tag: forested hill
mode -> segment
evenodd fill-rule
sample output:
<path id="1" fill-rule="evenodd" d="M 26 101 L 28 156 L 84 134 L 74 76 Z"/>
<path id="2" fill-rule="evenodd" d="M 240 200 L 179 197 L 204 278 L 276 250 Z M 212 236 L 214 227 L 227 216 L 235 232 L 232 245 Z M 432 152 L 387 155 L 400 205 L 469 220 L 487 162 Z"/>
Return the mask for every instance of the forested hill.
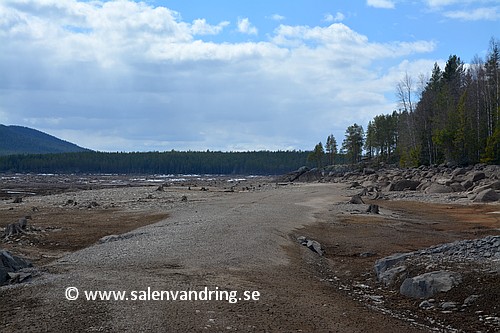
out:
<path id="1" fill-rule="evenodd" d="M 265 175 L 282 174 L 296 169 L 307 164 L 308 152 L 294 151 L 281 151 L 273 152 L 267 151 L 245 152 L 178 152 L 180 151 L 117 153 L 97 152 L 85 149 L 37 130 L 25 127 L 0 125 L 0 172 L 41 173 L 124 173 L 147 174 L 248 174 Z"/>
<path id="2" fill-rule="evenodd" d="M 21 154 L 55 153 L 74 152 L 79 152 L 86 151 L 88 150 L 71 143 L 37 130 L 20 126 L 6 126 L 0 124 L 0 155 Z"/>
<path id="3" fill-rule="evenodd" d="M 96 173 L 173 174 L 238 174 L 275 175 L 289 172 L 307 164 L 307 159 L 309 152 L 295 151 L 282 151 L 272 152 L 268 151 L 248 152 L 186 152 L 170 151 L 168 152 L 151 152 L 119 153 L 91 152 L 48 154 L 14 155 L 0 156 L 0 172 L 69 173 Z"/>

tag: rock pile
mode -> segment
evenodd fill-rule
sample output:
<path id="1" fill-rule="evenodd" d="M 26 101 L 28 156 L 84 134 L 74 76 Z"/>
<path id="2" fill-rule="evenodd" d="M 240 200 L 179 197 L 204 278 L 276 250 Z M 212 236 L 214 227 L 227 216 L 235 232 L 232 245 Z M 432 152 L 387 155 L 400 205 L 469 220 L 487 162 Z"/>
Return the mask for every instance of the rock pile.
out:
<path id="1" fill-rule="evenodd" d="M 366 193 L 372 192 L 379 193 L 383 192 L 416 191 L 427 194 L 460 193 L 465 197 L 475 202 L 492 202 L 500 200 L 500 165 L 489 165 L 479 164 L 474 166 L 459 168 L 448 167 L 444 165 L 438 166 L 423 166 L 411 169 L 391 168 L 384 168 L 377 170 L 369 168 L 356 171 L 348 171 L 347 166 L 340 166 L 331 170 L 327 168 L 323 170 L 311 169 L 304 167 L 281 177 L 279 181 L 291 182 L 296 181 L 301 182 L 316 181 L 349 182 L 355 184 Z"/>
<path id="2" fill-rule="evenodd" d="M 447 291 L 461 282 L 461 277 L 458 272 L 448 271 L 433 271 L 409 278 L 410 267 L 413 272 L 417 266 L 426 269 L 432 269 L 442 267 L 449 267 L 459 263 L 472 263 L 481 269 L 493 274 L 500 274 L 500 236 L 488 236 L 480 239 L 458 241 L 451 243 L 442 244 L 417 251 L 406 253 L 399 253 L 377 260 L 374 267 L 375 272 L 378 280 L 388 287 L 399 281 L 404 280 L 400 287 L 400 292 L 404 295 L 415 298 L 427 298 L 438 292 Z"/>

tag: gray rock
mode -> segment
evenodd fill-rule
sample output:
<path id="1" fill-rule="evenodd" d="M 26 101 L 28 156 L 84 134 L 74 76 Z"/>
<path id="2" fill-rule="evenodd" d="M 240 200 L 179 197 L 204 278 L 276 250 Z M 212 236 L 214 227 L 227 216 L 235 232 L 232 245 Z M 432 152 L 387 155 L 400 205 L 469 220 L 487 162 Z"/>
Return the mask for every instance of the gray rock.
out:
<path id="1" fill-rule="evenodd" d="M 311 182 L 319 180 L 322 178 L 322 172 L 319 170 L 315 168 L 314 168 L 299 175 L 296 180 L 300 182 Z"/>
<path id="2" fill-rule="evenodd" d="M 455 177 L 457 176 L 466 174 L 467 170 L 463 168 L 458 168 L 454 170 L 451 175 L 453 176 L 451 177 Z"/>
<path id="3" fill-rule="evenodd" d="M 465 191 L 465 187 L 460 183 L 456 182 L 458 183 L 453 183 L 449 186 L 453 189 L 454 192 L 461 192 Z"/>
<path id="4" fill-rule="evenodd" d="M 457 308 L 457 303 L 455 302 L 444 302 L 441 304 L 441 308 L 444 310 L 452 310 Z"/>
<path id="5" fill-rule="evenodd" d="M 466 189 L 464 190 L 468 190 L 472 188 L 474 184 L 473 183 L 471 180 L 467 180 L 461 183 L 461 185 Z"/>
<path id="6" fill-rule="evenodd" d="M 314 240 L 308 240 L 306 246 L 311 250 L 321 256 L 325 255 L 324 254 L 324 251 L 320 243 Z"/>
<path id="7" fill-rule="evenodd" d="M 381 282 L 386 286 L 389 286 L 393 284 L 395 280 L 401 276 L 402 274 L 406 272 L 407 268 L 405 265 L 401 265 L 403 266 L 399 266 L 391 268 L 379 274 L 378 279 Z"/>
<path id="8" fill-rule="evenodd" d="M 470 179 L 472 182 L 476 182 L 485 179 L 486 177 L 485 173 L 481 171 L 476 171 L 478 172 L 474 172 L 471 176 Z"/>
<path id="9" fill-rule="evenodd" d="M 461 283 L 462 278 L 459 273 L 447 271 L 435 271 L 433 272 L 427 273 L 411 278 L 405 279 L 400 288 L 400 293 L 408 297 L 415 298 L 428 298 L 440 292 L 446 292 Z"/>
<path id="10" fill-rule="evenodd" d="M 500 190 L 500 181 L 496 181 L 492 183 L 490 184 L 492 185 L 490 185 L 492 189 L 496 190 Z"/>
<path id="11" fill-rule="evenodd" d="M 305 236 L 299 236 L 298 238 L 297 236 L 297 241 L 302 245 L 308 247 L 311 251 L 315 252 L 321 256 L 325 255 L 325 251 L 322 247 L 320 243 L 314 240 L 307 239 Z"/>
<path id="12" fill-rule="evenodd" d="M 402 179 L 404 180 L 400 180 L 393 183 L 392 189 L 393 191 L 397 191 L 412 190 L 413 191 L 417 189 L 421 182 L 419 181 L 410 180 L 406 179 Z"/>
<path id="13" fill-rule="evenodd" d="M 409 257 L 413 255 L 413 251 L 408 253 L 397 253 L 387 257 L 385 257 L 376 261 L 375 264 L 374 269 L 377 277 L 380 281 L 380 275 L 386 271 L 397 265 L 405 260 Z"/>
<path id="14" fill-rule="evenodd" d="M 454 182 L 450 179 L 446 177 L 436 177 L 433 179 L 435 183 L 442 185 L 446 185 L 449 186 L 449 185 Z"/>
<path id="15" fill-rule="evenodd" d="M 289 173 L 282 176 L 277 179 L 278 182 L 292 182 L 296 180 L 303 174 L 310 170 L 308 167 L 304 166 L 302 167 L 301 167 L 297 170 Z"/>
<path id="16" fill-rule="evenodd" d="M 362 196 L 356 195 L 354 195 L 349 202 L 349 203 L 354 204 L 364 204 L 364 202 L 361 197 Z"/>
<path id="17" fill-rule="evenodd" d="M 446 193 L 452 193 L 453 191 L 453 190 L 450 186 L 438 184 L 434 183 L 425 189 L 425 193 L 429 194 Z"/>
<path id="18" fill-rule="evenodd" d="M 477 194 L 485 190 L 490 189 L 491 189 L 491 187 L 488 183 L 488 185 L 478 186 L 473 189 L 473 193 Z"/>
<path id="19" fill-rule="evenodd" d="M 298 239 L 297 240 L 300 244 L 305 245 L 306 245 L 307 241 L 307 238 L 304 236 L 300 236 L 296 238 Z"/>
<path id="20" fill-rule="evenodd" d="M 480 298 L 480 295 L 471 295 L 465 299 L 463 305 L 464 306 L 469 306 L 475 302 Z"/>
<path id="21" fill-rule="evenodd" d="M 474 200 L 474 202 L 494 202 L 499 200 L 500 198 L 498 194 L 495 190 L 491 189 L 487 189 L 478 193 Z"/>
<path id="22" fill-rule="evenodd" d="M 419 305 L 420 308 L 426 309 L 430 309 L 434 308 L 434 305 L 430 302 L 427 300 L 422 301 Z"/>
<path id="23" fill-rule="evenodd" d="M 33 276 L 32 273 L 28 272 L 18 272 L 12 273 L 14 272 L 8 272 L 9 280 L 8 282 L 11 284 L 20 283 L 24 282 L 31 278 Z"/>
<path id="24" fill-rule="evenodd" d="M 32 267 L 32 264 L 28 261 L 19 257 L 13 255 L 9 252 L 4 250 L 0 250 L 0 285 L 7 283 L 10 279 L 9 273 L 14 273 L 24 268 Z"/>
<path id="25" fill-rule="evenodd" d="M 378 254 L 376 252 L 368 251 L 366 252 L 360 253 L 360 257 L 365 258 L 372 257 Z"/>
<path id="26" fill-rule="evenodd" d="M 366 175 L 370 175 L 375 173 L 375 170 L 371 168 L 364 168 L 363 170 L 363 174 Z"/>

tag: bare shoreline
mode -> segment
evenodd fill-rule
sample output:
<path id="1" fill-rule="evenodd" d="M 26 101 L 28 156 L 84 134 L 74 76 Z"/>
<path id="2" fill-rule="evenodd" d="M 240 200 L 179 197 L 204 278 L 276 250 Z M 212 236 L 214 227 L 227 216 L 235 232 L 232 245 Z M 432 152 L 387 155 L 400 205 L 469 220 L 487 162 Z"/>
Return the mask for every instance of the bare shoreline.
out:
<path id="1" fill-rule="evenodd" d="M 488 209 L 473 212 L 482 219 L 474 225 L 469 222 L 449 223 L 446 212 L 449 208 L 437 204 L 428 209 L 426 218 L 436 217 L 423 226 L 410 221 L 422 219 L 418 207 L 410 201 L 399 206 L 392 201 L 380 202 L 382 216 L 368 216 L 356 211 L 357 207 L 345 206 L 352 192 L 343 184 L 290 184 L 282 187 L 266 179 L 237 180 L 232 182 L 224 181 L 180 186 L 166 186 L 159 190 L 158 185 L 113 187 L 28 197 L 17 207 L 9 200 L 0 201 L 2 222 L 34 207 L 33 224 L 44 228 L 56 223 L 55 216 L 66 222 L 71 215 L 76 221 L 68 230 L 81 229 L 90 218 L 104 229 L 107 224 L 120 225 L 120 221 L 130 220 L 129 225 L 111 232 L 119 234 L 128 233 L 131 237 L 103 244 L 96 244 L 101 235 L 94 234 L 82 250 L 58 249 L 55 245 L 44 250 L 53 254 L 52 260 L 40 260 L 42 276 L 26 284 L 0 288 L 0 294 L 6 302 L 6 310 L 0 311 L 0 326 L 3 331 L 51 331 L 71 328 L 76 331 L 143 331 L 147 328 L 156 331 L 326 331 L 350 332 L 371 331 L 397 332 L 428 331 L 432 325 L 424 320 L 394 319 L 402 313 L 385 314 L 381 309 L 373 310 L 365 300 L 357 300 L 355 284 L 378 288 L 370 273 L 375 259 L 396 252 L 402 252 L 443 242 L 500 233 L 496 231 L 500 226 L 491 211 L 500 210 L 498 205 L 482 205 Z M 147 303 L 68 301 L 64 298 L 64 288 L 70 285 L 96 289 L 142 290 L 149 286 L 158 289 L 201 289 L 205 286 L 242 290 L 259 290 L 263 296 L 259 301 L 230 304 L 218 302 L 195 302 Z M 319 241 L 326 249 L 326 257 L 320 257 L 294 241 L 297 235 L 305 235 Z M 10 247 L 12 251 L 34 256 L 44 246 Z M 359 253 L 374 252 L 373 257 L 359 259 Z M 424 230 L 427 238 L 413 237 Z M 396 304 L 406 300 L 386 298 Z M 97 202 L 98 206 L 88 208 L 90 202 Z M 450 328 L 460 322 L 453 318 Z M 66 313 L 67 317 L 57 316 L 53 313 Z M 68 205 L 69 199 L 78 204 Z"/>

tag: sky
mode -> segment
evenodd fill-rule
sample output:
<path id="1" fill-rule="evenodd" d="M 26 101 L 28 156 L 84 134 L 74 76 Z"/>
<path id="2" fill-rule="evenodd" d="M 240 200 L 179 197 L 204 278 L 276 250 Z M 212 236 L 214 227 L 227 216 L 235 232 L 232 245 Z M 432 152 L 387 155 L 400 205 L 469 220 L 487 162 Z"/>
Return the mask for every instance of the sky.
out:
<path id="1" fill-rule="evenodd" d="M 428 77 L 436 61 L 442 68 L 449 56 L 456 53 L 466 64 L 476 56 L 485 59 L 491 37 L 500 38 L 500 0 L 270 0 L 238 1 L 234 0 L 94 1 L 60 0 L 1 0 L 0 5 L 0 124 L 32 127 L 84 147 L 101 151 L 125 151 L 211 150 L 224 151 L 268 150 L 312 150 L 315 144 L 333 134 L 340 146 L 348 126 L 357 123 L 364 127 L 376 115 L 389 113 L 400 108 L 395 87 L 407 72 L 414 80 L 416 93 L 419 79 Z"/>

